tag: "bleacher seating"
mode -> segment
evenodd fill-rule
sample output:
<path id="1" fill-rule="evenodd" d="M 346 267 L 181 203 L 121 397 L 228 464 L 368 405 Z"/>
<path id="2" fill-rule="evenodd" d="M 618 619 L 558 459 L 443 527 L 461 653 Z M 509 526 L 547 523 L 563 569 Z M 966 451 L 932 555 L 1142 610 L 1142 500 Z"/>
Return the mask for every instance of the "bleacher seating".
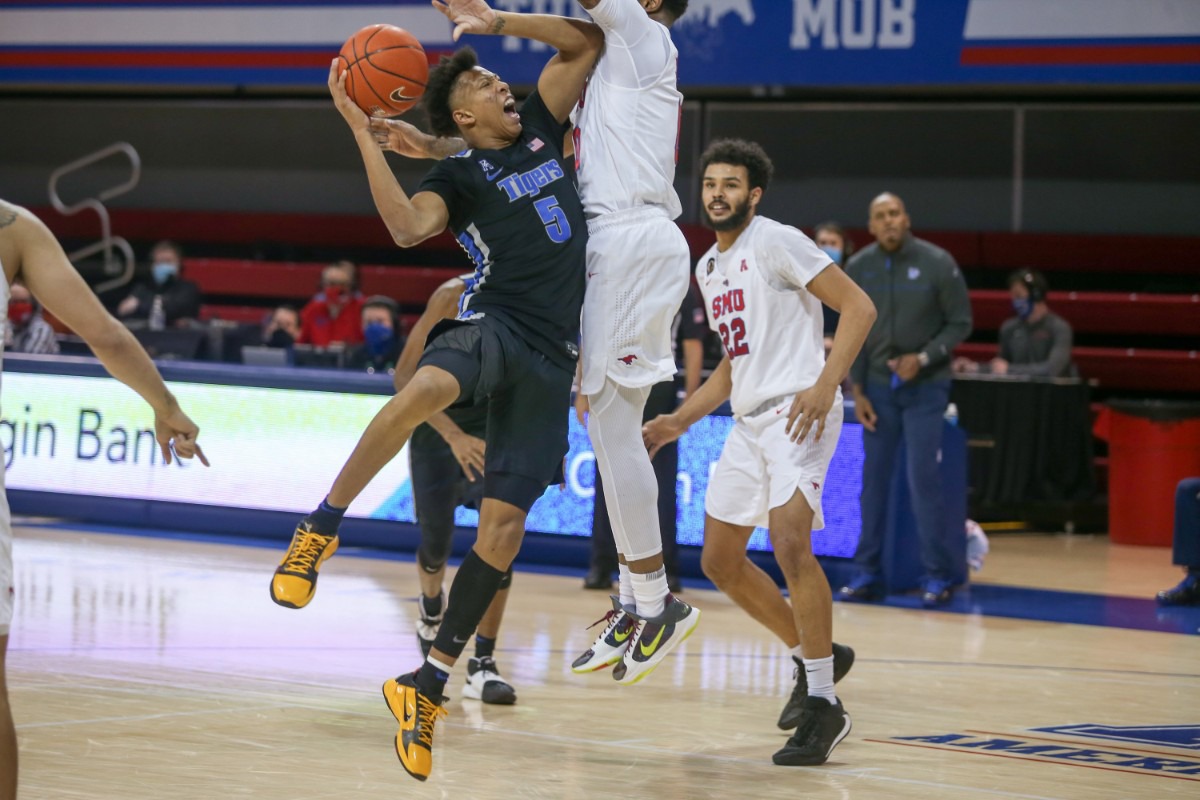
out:
<path id="1" fill-rule="evenodd" d="M 1054 311 L 1068 321 L 1076 333 L 1119 334 L 1145 334 L 1200 337 L 1200 295 L 1149 294 L 1101 292 L 1060 292 L 1051 291 L 1046 300 Z M 1003 321 L 1013 316 L 1010 294 L 1004 290 L 971 290 L 970 295 L 976 331 L 996 331 Z"/>
<path id="2" fill-rule="evenodd" d="M 1187 237 L 1109 236 L 1003 232 L 919 231 L 919 235 L 949 250 L 967 273 L 975 319 L 976 339 L 960 347 L 960 354 L 982 359 L 994 353 L 995 345 L 986 342 L 1012 312 L 1007 292 L 999 288 L 1007 271 L 1026 266 L 1044 270 L 1055 288 L 1048 297 L 1053 308 L 1071 323 L 1078 336 L 1074 356 L 1083 376 L 1098 381 L 1101 388 L 1172 393 L 1200 390 L 1200 362 L 1193 351 L 1200 331 L 1200 239 Z M 379 260 L 394 258 L 399 265 L 359 267 L 362 293 L 388 295 L 401 304 L 406 330 L 439 283 L 467 269 L 467 263 L 452 235 L 443 234 L 406 251 L 395 247 L 382 223 L 375 216 L 114 209 L 113 228 L 130 240 L 148 243 L 168 235 L 196 252 L 206 246 L 259 252 L 263 243 L 283 243 L 301 253 L 319 249 L 376 252 Z M 188 257 L 184 273 L 200 285 L 206 296 L 201 318 L 257 325 L 277 302 L 303 305 L 316 291 L 324 261 L 298 262 Z M 59 236 L 90 237 L 92 221 L 62 217 L 49 209 L 36 209 Z M 682 225 L 694 257 L 698 257 L 712 244 L 712 232 L 698 225 Z M 1167 290 L 1183 287 L 1180 293 L 1115 291 L 1111 288 L 1141 283 L 1148 289 L 1167 276 Z M 852 229 L 849 236 L 861 245 L 872 239 L 864 229 Z M 1149 343 L 1162 349 L 1127 348 L 1125 338 L 1132 344 Z"/>

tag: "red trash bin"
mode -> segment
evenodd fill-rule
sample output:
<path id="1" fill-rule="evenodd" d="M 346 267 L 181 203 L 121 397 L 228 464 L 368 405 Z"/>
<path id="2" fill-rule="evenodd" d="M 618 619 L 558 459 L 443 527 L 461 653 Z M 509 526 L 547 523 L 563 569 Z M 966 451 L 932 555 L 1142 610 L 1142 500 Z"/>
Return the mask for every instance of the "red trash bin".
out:
<path id="1" fill-rule="evenodd" d="M 1175 486 L 1184 478 L 1200 476 L 1200 402 L 1136 400 L 1111 400 L 1097 417 L 1094 434 L 1107 442 L 1109 448 L 1108 489 L 1110 539 L 1113 543 L 1152 546 L 1168 546 L 1172 545 Z"/>

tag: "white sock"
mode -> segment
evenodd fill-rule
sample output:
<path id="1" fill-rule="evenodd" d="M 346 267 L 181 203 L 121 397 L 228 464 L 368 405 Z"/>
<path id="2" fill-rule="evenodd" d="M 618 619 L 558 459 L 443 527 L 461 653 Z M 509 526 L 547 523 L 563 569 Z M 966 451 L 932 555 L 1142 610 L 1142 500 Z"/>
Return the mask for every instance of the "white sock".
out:
<path id="1" fill-rule="evenodd" d="M 791 656 L 798 666 L 802 666 L 803 660 L 802 645 L 798 645 L 795 647 L 790 649 Z"/>
<path id="2" fill-rule="evenodd" d="M 630 573 L 631 580 L 635 596 L 638 615 L 644 618 L 652 618 L 661 615 L 665 609 L 665 600 L 669 590 L 666 578 L 665 568 L 661 568 L 652 573 L 646 574 Z"/>
<path id="3" fill-rule="evenodd" d="M 832 703 L 836 702 L 836 695 L 834 690 L 833 667 L 833 655 L 820 659 L 803 659 L 803 664 L 805 669 L 808 686 L 808 697 L 821 697 Z"/>
<path id="4" fill-rule="evenodd" d="M 619 564 L 619 596 L 621 604 L 627 606 L 634 606 L 636 603 L 634 590 L 629 567 L 625 564 Z"/>

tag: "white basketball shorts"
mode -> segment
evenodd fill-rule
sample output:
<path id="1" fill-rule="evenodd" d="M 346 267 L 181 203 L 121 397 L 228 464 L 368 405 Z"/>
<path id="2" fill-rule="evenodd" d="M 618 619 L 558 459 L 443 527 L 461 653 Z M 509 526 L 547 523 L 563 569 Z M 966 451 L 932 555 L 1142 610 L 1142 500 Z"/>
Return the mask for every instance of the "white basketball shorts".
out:
<path id="1" fill-rule="evenodd" d="M 653 205 L 611 213 L 590 220 L 587 254 L 587 283 L 582 320 L 582 392 L 588 395 L 598 393 L 606 377 L 628 388 L 646 387 L 670 378 L 677 372 L 671 335 L 673 321 L 687 292 L 690 276 L 690 254 L 685 236 L 664 210 Z"/>
<path id="2" fill-rule="evenodd" d="M 789 395 L 767 404 L 765 409 L 755 414 L 737 418 L 708 484 L 705 501 L 705 512 L 717 520 L 740 526 L 767 526 L 770 510 L 786 504 L 797 490 L 803 493 L 814 513 L 813 530 L 824 528 L 821 500 L 826 474 L 838 442 L 843 421 L 843 405 L 840 390 L 828 415 L 820 442 L 816 441 L 814 426 L 801 444 L 792 443 L 785 429 L 793 397 Z"/>

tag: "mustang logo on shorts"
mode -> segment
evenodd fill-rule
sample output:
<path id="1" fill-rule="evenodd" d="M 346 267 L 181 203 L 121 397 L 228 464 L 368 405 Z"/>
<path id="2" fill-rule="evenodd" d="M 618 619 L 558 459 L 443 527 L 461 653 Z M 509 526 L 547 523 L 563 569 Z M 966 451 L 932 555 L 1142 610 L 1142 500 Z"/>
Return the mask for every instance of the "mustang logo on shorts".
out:
<path id="1" fill-rule="evenodd" d="M 631 366 L 634 361 L 637 360 L 638 356 L 634 354 L 630 354 L 618 358 L 618 360 L 625 364 L 627 366 Z"/>

